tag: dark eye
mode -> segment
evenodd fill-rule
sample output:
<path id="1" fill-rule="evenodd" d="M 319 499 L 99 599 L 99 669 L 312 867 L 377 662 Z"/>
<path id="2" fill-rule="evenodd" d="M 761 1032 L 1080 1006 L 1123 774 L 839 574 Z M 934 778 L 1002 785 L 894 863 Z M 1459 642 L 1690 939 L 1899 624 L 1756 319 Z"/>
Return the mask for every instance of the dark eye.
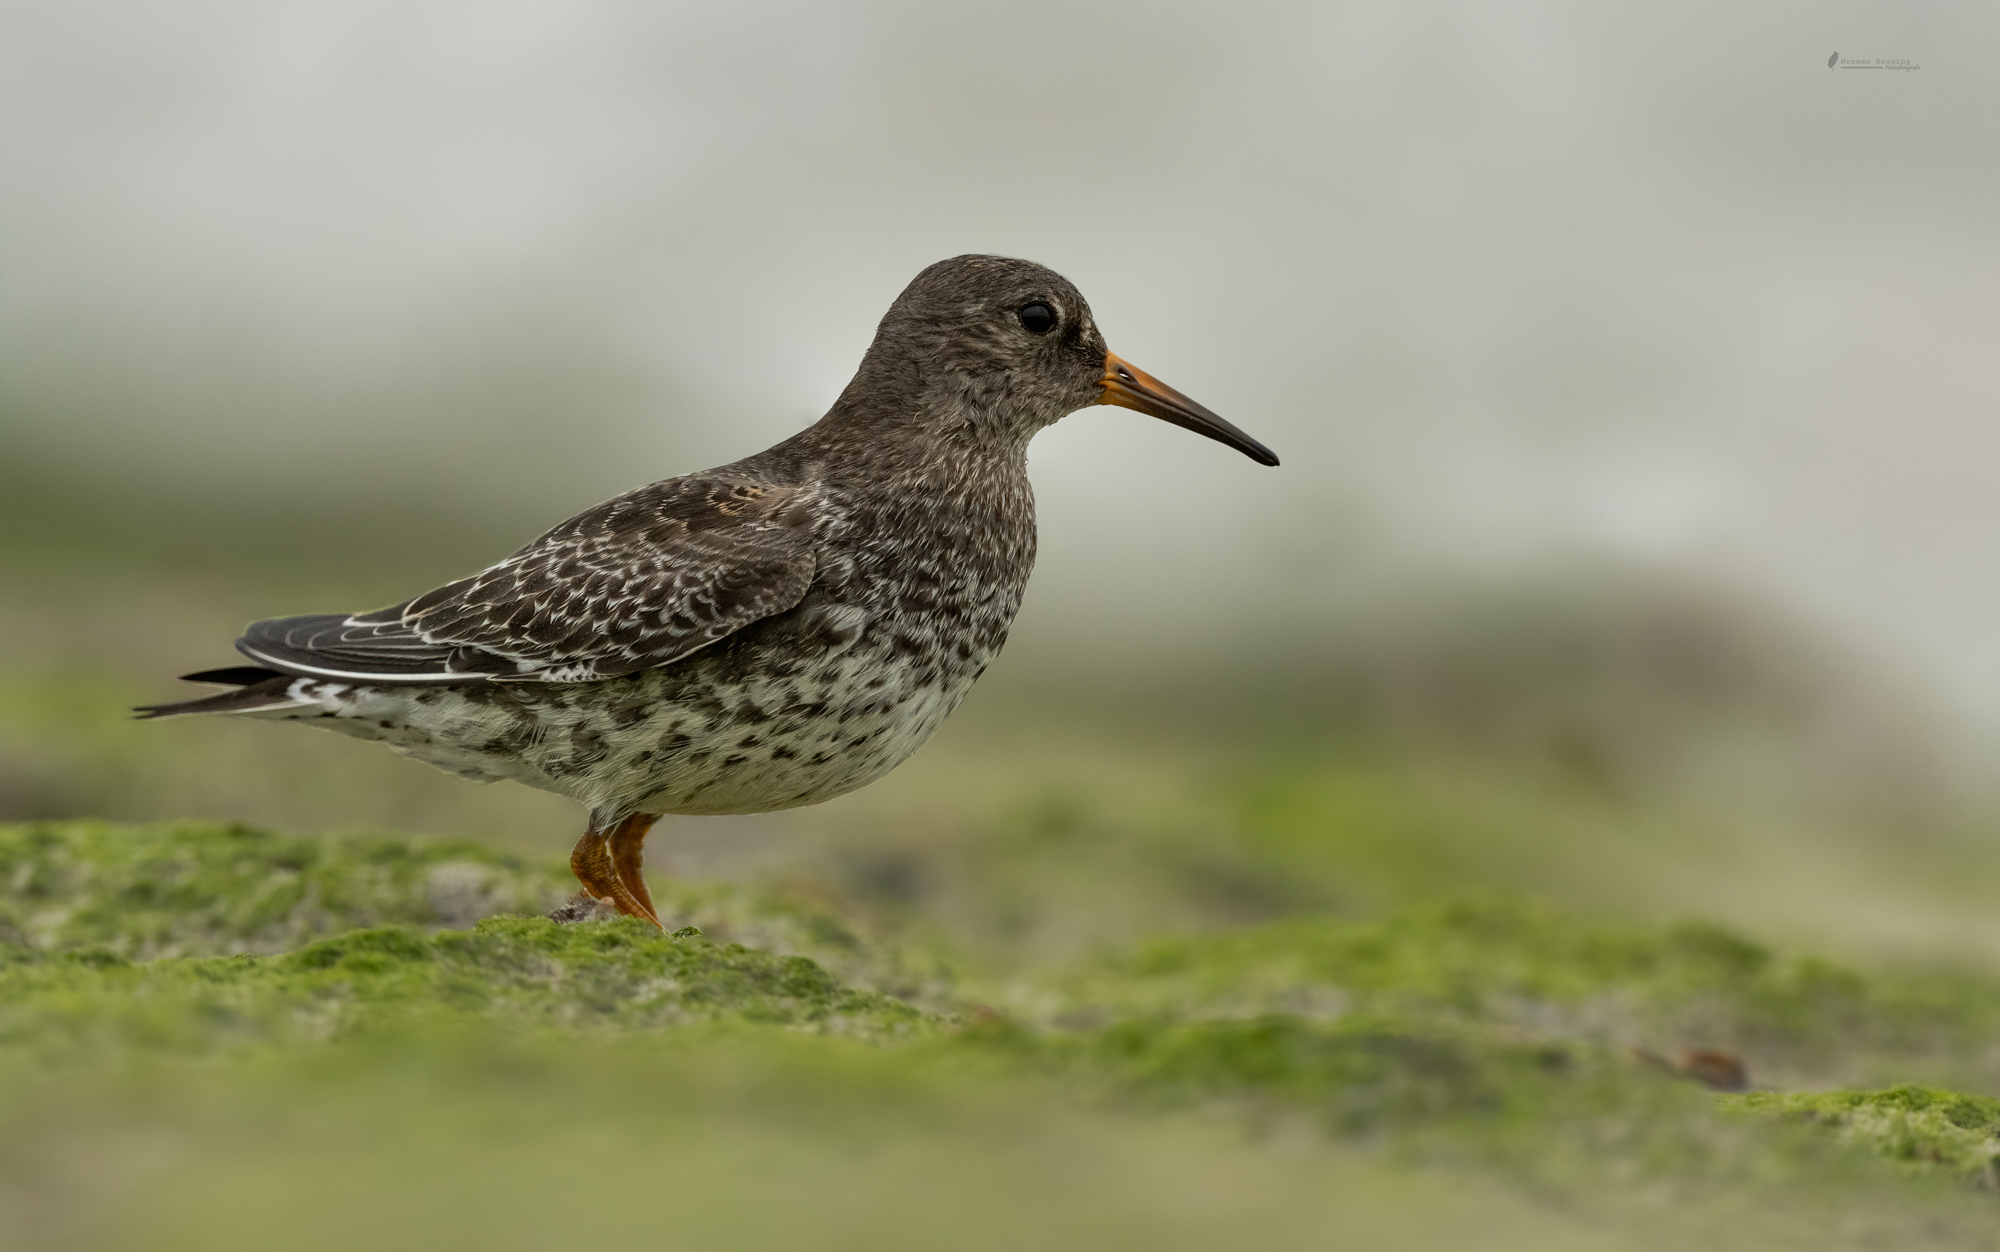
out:
<path id="1" fill-rule="evenodd" d="M 1047 305 L 1038 301 L 1022 306 L 1018 311 L 1018 316 L 1023 326 L 1031 333 L 1038 335 L 1045 334 L 1057 324 L 1057 314 Z"/>

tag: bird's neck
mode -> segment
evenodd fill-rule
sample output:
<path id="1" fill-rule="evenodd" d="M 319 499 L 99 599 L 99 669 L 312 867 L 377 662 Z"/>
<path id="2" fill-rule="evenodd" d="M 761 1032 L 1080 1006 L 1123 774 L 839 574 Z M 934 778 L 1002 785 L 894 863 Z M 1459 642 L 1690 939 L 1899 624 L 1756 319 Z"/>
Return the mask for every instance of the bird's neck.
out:
<path id="1" fill-rule="evenodd" d="M 1041 425 L 1019 412 L 997 376 L 940 374 L 927 377 L 914 370 L 869 369 L 878 362 L 867 362 L 825 416 L 791 441 L 829 469 L 879 476 L 886 472 L 916 472 L 925 477 L 963 473 L 998 479 L 1025 475 L 1026 445 Z"/>

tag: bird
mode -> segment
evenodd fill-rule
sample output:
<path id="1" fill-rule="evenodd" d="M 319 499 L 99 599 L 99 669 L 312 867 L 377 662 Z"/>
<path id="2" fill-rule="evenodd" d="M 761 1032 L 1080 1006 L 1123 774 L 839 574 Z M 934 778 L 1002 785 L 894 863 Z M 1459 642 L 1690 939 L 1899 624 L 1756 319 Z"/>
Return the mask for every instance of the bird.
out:
<path id="1" fill-rule="evenodd" d="M 142 719 L 218 713 L 303 723 L 371 741 L 469 780 L 511 780 L 580 801 L 589 815 L 570 859 L 583 905 L 661 924 L 643 875 L 643 841 L 661 815 L 757 814 L 817 803 L 855 791 L 901 764 L 934 733 L 1004 646 L 1035 560 L 1037 529 L 1025 455 L 1031 438 L 1063 417 L 1094 405 L 1125 406 L 1223 443 L 1268 467 L 1279 463 L 1271 450 L 1213 412 L 1110 352 L 1080 291 L 1053 270 L 1027 260 L 964 254 L 924 268 L 892 303 L 849 383 L 820 420 L 764 451 L 720 467 L 644 485 L 576 515 L 485 570 L 378 611 L 282 617 L 250 624 L 234 646 L 250 663 L 183 676 L 229 691 L 134 709 Z"/>

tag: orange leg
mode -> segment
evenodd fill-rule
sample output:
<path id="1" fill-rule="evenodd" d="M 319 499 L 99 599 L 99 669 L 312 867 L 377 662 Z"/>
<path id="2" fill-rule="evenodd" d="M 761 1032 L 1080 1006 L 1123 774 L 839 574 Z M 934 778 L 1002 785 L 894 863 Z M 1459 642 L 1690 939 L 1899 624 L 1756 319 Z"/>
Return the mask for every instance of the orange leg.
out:
<path id="1" fill-rule="evenodd" d="M 612 866 L 620 883 L 656 925 L 660 924 L 643 873 L 643 845 L 649 831 L 658 819 L 658 814 L 629 814 L 609 833 L 608 842 Z"/>
<path id="2" fill-rule="evenodd" d="M 622 881 L 616 855 L 621 849 L 613 843 L 635 818 L 628 817 L 615 824 L 609 831 L 601 830 L 594 821 L 574 848 L 571 859 L 572 870 L 587 891 L 596 898 L 608 900 L 625 916 L 639 917 L 659 925 L 648 896 L 636 895 Z M 638 877 L 639 845 L 654 818 L 647 815 L 634 815 L 643 819 L 627 856 L 641 893 L 645 891 L 643 879 Z"/>

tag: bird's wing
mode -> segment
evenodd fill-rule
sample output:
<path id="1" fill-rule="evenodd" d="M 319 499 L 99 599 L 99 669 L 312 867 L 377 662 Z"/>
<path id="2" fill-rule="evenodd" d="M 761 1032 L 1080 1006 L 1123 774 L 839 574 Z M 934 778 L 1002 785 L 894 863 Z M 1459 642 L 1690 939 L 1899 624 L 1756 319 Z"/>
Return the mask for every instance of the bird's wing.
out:
<path id="1" fill-rule="evenodd" d="M 799 602 L 814 578 L 812 531 L 818 510 L 808 489 L 760 484 L 723 474 L 707 474 L 655 483 L 588 510 L 487 570 L 390 608 L 366 614 L 294 617 L 254 623 L 236 645 L 245 655 L 287 673 L 379 684 L 460 682 L 478 679 L 559 682 L 594 681 L 669 663 Z"/>

